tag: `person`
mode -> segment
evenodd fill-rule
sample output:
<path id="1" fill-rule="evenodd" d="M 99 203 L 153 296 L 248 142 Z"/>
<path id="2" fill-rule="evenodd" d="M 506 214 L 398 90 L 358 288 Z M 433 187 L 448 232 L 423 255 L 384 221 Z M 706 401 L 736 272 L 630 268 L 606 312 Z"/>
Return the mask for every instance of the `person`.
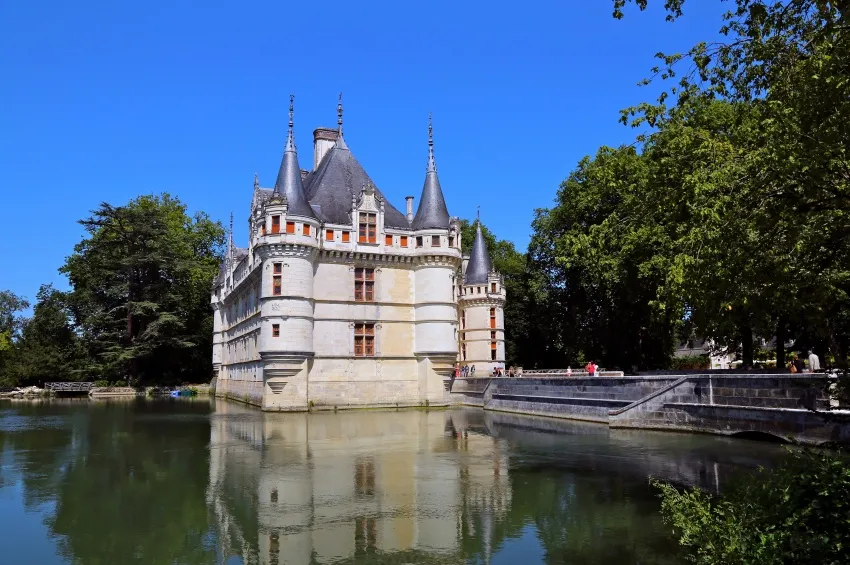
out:
<path id="1" fill-rule="evenodd" d="M 813 373 L 821 370 L 819 358 L 813 351 L 810 351 L 808 357 L 809 370 Z"/>
<path id="2" fill-rule="evenodd" d="M 475 365 L 472 365 L 470 370 L 472 378 L 473 377 L 475 376 Z"/>
<path id="3" fill-rule="evenodd" d="M 572 376 L 572 371 L 571 367 L 568 367 L 567 370 L 567 377 Z"/>
<path id="4" fill-rule="evenodd" d="M 804 362 L 800 359 L 799 355 L 795 355 L 795 357 L 793 363 L 795 369 L 793 372 L 802 374 L 805 370 Z"/>
<path id="5" fill-rule="evenodd" d="M 454 377 L 457 378 L 459 378 L 461 374 L 461 370 L 459 366 L 460 365 L 456 365 L 454 373 Z"/>
<path id="6" fill-rule="evenodd" d="M 598 375 L 599 373 L 599 368 L 598 364 L 594 363 L 593 365 L 594 369 L 594 375 Z"/>
<path id="7" fill-rule="evenodd" d="M 589 361 L 586 366 L 585 369 L 587 372 L 589 376 L 593 377 L 595 374 L 595 366 L 593 362 Z"/>

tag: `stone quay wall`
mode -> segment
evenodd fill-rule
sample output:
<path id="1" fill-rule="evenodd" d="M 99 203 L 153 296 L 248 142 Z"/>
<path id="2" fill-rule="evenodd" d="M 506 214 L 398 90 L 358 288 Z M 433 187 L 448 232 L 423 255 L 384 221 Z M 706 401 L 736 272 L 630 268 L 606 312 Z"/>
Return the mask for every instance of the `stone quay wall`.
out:
<path id="1" fill-rule="evenodd" d="M 723 374 L 662 375 L 627 377 L 602 376 L 598 377 L 494 378 L 454 379 L 450 389 L 453 403 L 481 407 L 488 410 L 606 423 L 613 427 L 684 431 L 747 436 L 766 434 L 789 441 L 811 444 L 821 444 L 831 442 L 850 443 L 850 425 L 824 413 L 829 401 L 824 392 L 824 375 L 793 374 Z"/>

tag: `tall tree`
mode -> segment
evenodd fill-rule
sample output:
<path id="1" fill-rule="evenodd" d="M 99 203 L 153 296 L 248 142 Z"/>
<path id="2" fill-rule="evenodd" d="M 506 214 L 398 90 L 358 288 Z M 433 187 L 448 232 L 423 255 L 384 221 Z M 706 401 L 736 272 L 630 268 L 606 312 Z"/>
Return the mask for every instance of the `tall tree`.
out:
<path id="1" fill-rule="evenodd" d="M 111 380 L 127 380 L 132 383 L 174 382 L 207 379 L 211 372 L 209 352 L 212 328 L 209 290 L 223 252 L 224 229 L 201 212 L 190 218 L 183 203 L 167 194 L 159 196 L 141 196 L 122 207 L 104 203 L 88 218 L 81 221 L 88 235 L 76 248 L 60 271 L 67 275 L 73 288 L 70 303 L 77 324 L 87 345 L 91 359 L 87 367 L 90 375 Z"/>
<path id="2" fill-rule="evenodd" d="M 32 317 L 24 324 L 20 338 L 16 343 L 10 364 L 10 375 L 18 385 L 39 385 L 46 381 L 56 381 L 79 380 L 86 376 L 81 371 L 82 345 L 72 325 L 71 313 L 67 305 L 68 294 L 56 290 L 50 285 L 43 285 L 39 290 Z"/>
<path id="3" fill-rule="evenodd" d="M 16 383 L 10 367 L 15 343 L 25 322 L 22 312 L 29 308 L 29 303 L 23 298 L 10 291 L 0 291 L 0 383 L 8 386 Z"/>

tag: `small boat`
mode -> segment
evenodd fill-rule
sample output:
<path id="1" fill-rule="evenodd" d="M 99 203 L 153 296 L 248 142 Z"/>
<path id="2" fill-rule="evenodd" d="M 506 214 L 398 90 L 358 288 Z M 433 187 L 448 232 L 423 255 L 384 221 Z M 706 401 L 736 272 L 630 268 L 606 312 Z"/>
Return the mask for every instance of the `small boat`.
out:
<path id="1" fill-rule="evenodd" d="M 181 391 L 175 390 L 171 391 L 170 392 L 170 396 L 175 398 L 180 396 L 181 395 Z"/>

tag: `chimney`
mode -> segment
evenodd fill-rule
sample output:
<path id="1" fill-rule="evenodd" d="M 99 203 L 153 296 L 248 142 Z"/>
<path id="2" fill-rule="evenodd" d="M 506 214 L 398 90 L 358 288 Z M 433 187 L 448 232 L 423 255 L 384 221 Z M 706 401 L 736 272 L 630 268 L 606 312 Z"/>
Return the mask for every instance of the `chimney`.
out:
<path id="1" fill-rule="evenodd" d="M 327 152 L 332 148 L 336 141 L 338 136 L 338 130 L 329 128 L 318 128 L 313 132 L 314 142 L 314 155 L 313 170 L 317 169 L 319 164 Z"/>
<path id="2" fill-rule="evenodd" d="M 406 215 L 408 222 L 412 222 L 414 216 L 413 212 L 413 208 L 414 196 L 406 196 Z"/>

